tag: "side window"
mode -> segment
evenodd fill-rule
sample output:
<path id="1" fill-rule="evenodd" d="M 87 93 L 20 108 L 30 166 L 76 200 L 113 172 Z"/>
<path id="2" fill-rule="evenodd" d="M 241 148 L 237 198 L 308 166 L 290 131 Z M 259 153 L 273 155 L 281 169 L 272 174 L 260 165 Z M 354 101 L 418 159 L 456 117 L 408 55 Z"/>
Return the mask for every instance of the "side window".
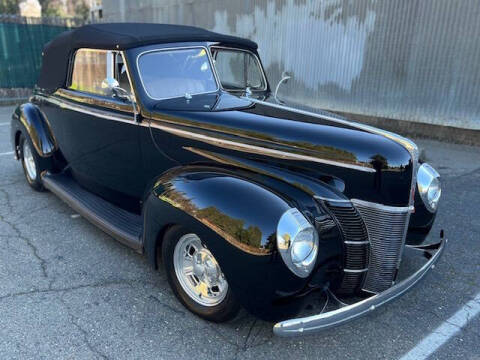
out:
<path id="1" fill-rule="evenodd" d="M 107 56 L 112 54 L 109 52 L 100 50 L 78 49 L 75 55 L 71 83 L 69 88 L 75 90 L 101 95 L 110 96 L 109 90 L 101 87 L 103 80 L 107 78 Z"/>

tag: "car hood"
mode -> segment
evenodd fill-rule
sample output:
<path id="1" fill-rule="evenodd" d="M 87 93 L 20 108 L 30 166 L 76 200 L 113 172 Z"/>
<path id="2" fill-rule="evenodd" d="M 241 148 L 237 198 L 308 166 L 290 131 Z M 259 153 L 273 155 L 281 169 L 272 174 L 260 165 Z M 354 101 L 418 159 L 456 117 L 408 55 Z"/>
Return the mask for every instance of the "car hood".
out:
<path id="1" fill-rule="evenodd" d="M 332 114 L 315 114 L 279 106 L 275 104 L 251 99 L 236 98 L 242 100 L 242 106 L 212 111 L 192 111 L 164 109 L 156 109 L 152 117 L 169 125 L 185 127 L 191 132 L 201 134 L 204 141 L 223 148 L 222 152 L 236 150 L 237 156 L 252 158 L 312 175 L 319 174 L 330 174 L 342 180 L 345 184 L 345 193 L 349 198 L 353 197 L 394 206 L 403 206 L 408 205 L 411 189 L 412 170 L 414 166 L 412 151 L 414 144 L 394 134 L 354 123 Z"/>

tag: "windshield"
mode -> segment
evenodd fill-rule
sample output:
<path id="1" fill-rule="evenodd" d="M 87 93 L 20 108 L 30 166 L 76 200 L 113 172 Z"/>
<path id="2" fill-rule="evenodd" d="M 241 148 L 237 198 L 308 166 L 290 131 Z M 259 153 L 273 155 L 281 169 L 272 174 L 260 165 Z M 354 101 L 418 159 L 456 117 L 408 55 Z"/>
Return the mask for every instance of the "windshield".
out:
<path id="1" fill-rule="evenodd" d="M 213 92 L 217 91 L 218 87 L 210 64 L 206 49 L 198 47 L 198 48 L 159 50 L 145 53 L 139 56 L 137 63 L 142 83 L 145 90 L 151 98 L 157 100 Z"/>
<path id="2" fill-rule="evenodd" d="M 217 73 L 222 86 L 225 90 L 238 91 L 243 91 L 249 88 L 253 91 L 256 90 L 266 90 L 266 83 L 260 63 L 256 57 L 250 52 L 238 49 L 231 49 L 212 47 L 211 49 L 212 55 Z"/>

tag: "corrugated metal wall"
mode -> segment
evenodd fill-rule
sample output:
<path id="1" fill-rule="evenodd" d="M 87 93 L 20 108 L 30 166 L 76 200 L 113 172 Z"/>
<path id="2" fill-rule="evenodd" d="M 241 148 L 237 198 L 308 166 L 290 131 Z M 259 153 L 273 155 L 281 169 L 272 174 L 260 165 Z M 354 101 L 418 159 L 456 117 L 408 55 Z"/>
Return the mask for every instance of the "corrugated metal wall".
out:
<path id="1" fill-rule="evenodd" d="M 272 87 L 276 85 L 283 70 L 293 73 L 293 80 L 281 88 L 280 94 L 285 99 L 312 107 L 376 116 L 474 129 L 480 129 L 480 0 L 410 0 L 406 1 L 380 0 L 229 0 L 102 0 L 105 21 L 135 21 L 186 24 L 200 26 L 216 31 L 250 38 L 258 42 L 262 58 Z"/>

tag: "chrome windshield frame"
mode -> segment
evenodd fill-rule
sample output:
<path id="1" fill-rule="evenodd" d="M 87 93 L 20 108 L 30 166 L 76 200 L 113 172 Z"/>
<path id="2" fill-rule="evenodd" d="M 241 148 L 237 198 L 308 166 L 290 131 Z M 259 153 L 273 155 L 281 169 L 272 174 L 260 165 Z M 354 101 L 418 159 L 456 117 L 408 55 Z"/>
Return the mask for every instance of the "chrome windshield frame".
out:
<path id="1" fill-rule="evenodd" d="M 157 101 L 172 99 L 181 98 L 185 96 L 183 95 L 173 96 L 169 97 L 159 98 L 152 97 L 149 93 L 146 87 L 143 79 L 141 70 L 139 65 L 139 61 L 140 57 L 148 53 L 168 51 L 173 51 L 191 49 L 205 49 L 206 53 L 209 60 L 210 67 L 216 86 L 216 90 L 212 91 L 203 92 L 195 93 L 190 93 L 191 96 L 197 95 L 218 93 L 220 89 L 220 84 L 209 49 L 205 46 L 201 45 L 194 45 L 190 46 L 185 46 L 162 48 L 158 48 L 144 51 L 137 55 L 135 60 L 137 73 L 145 93 L 150 99 Z"/>

